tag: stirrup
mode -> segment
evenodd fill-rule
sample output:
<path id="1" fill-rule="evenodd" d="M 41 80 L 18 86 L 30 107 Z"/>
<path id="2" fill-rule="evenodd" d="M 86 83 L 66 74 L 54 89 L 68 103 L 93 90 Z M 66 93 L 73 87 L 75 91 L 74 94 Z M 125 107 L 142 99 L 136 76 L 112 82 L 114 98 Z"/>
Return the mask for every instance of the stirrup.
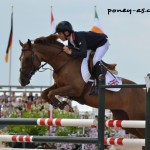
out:
<path id="1" fill-rule="evenodd" d="M 94 82 L 92 85 L 89 95 L 94 95 L 92 96 L 98 95 L 98 83 L 95 82 L 95 79 Z"/>
<path id="2" fill-rule="evenodd" d="M 100 74 L 98 77 L 99 82 L 100 81 L 104 81 L 105 79 L 105 75 L 104 74 Z"/>

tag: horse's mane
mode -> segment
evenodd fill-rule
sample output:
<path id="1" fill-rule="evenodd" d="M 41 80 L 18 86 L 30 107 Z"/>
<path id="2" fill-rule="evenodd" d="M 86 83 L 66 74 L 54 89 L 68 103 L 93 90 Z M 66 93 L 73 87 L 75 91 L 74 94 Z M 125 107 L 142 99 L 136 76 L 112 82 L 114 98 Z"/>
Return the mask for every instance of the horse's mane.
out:
<path id="1" fill-rule="evenodd" d="M 61 47 L 65 46 L 64 45 L 64 44 L 58 41 L 57 42 L 58 36 L 59 35 L 53 34 L 50 35 L 46 37 L 40 37 L 34 40 L 34 43 L 37 44 L 48 45 L 52 44 L 57 45 Z"/>

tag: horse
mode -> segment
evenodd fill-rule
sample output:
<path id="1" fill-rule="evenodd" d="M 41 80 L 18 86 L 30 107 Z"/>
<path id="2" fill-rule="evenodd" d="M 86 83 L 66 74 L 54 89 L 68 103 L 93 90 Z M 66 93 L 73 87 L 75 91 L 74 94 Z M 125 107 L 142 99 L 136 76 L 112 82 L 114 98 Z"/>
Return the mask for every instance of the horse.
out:
<path id="1" fill-rule="evenodd" d="M 34 43 L 29 40 L 25 43 L 20 42 L 22 49 L 20 59 L 21 63 L 20 74 L 20 85 L 24 86 L 28 85 L 32 76 L 41 68 L 41 63 L 44 62 L 48 63 L 53 69 L 54 84 L 47 89 L 42 92 L 42 98 L 56 107 L 59 106 L 60 109 L 63 109 L 66 104 L 62 105 L 63 102 L 58 101 L 55 95 L 58 95 L 63 97 L 67 97 L 71 100 L 75 100 L 79 103 L 84 104 L 98 109 L 98 95 L 89 95 L 91 88 L 91 83 L 85 83 L 82 77 L 81 72 L 81 65 L 83 58 L 74 58 L 64 52 L 63 51 L 63 44 L 57 41 L 57 35 L 51 35 L 46 37 L 41 37 L 34 40 Z M 145 89 L 139 88 L 122 88 L 120 91 L 116 92 L 109 91 L 105 89 L 105 109 L 111 110 L 114 120 L 145 120 L 146 93 Z M 134 128 L 136 129 L 124 129 L 128 132 L 140 138 L 145 138 L 145 129 L 140 129 Z M 122 84 L 136 84 L 136 83 L 128 79 L 122 78 Z"/>

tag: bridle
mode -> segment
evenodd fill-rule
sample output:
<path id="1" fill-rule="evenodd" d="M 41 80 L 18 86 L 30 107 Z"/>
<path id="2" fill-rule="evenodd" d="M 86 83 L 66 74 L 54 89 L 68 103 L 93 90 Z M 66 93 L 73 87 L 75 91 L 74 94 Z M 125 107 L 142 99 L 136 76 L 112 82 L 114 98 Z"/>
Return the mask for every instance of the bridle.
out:
<path id="1" fill-rule="evenodd" d="M 70 63 L 70 60 L 68 61 L 57 69 L 55 70 L 48 68 L 43 68 L 47 63 L 46 61 L 43 65 L 38 66 L 40 67 L 35 67 L 34 62 L 35 57 L 37 57 L 38 60 L 38 58 L 35 54 L 34 50 L 33 49 L 31 45 L 31 48 L 23 48 L 22 51 L 20 58 L 19 58 L 21 62 L 21 58 L 22 56 L 24 51 L 28 51 L 32 52 L 31 56 L 30 60 L 31 58 L 31 66 L 27 66 L 27 67 L 20 68 L 20 73 L 24 75 L 23 76 L 27 79 L 30 80 L 31 78 L 37 71 L 42 72 L 46 70 L 48 69 L 55 72 L 55 73 L 62 69 L 69 61 Z M 63 52 L 63 50 L 59 47 L 53 44 L 49 45 L 55 47 L 56 47 L 60 49 L 60 51 L 55 55 L 51 58 L 51 60 L 56 58 L 59 54 Z M 27 68 L 31 68 L 31 71 L 27 74 L 22 71 Z M 41 67 L 43 70 L 43 71 L 40 71 Z"/>
<path id="2" fill-rule="evenodd" d="M 32 75 L 36 74 L 34 73 L 38 71 L 40 67 L 36 68 L 34 64 L 34 60 L 36 55 L 35 54 L 33 50 L 31 49 L 33 48 L 27 49 L 23 48 L 22 51 L 20 58 L 19 58 L 21 62 L 21 58 L 22 56 L 24 51 L 28 51 L 32 52 L 31 55 L 30 62 L 31 60 L 31 65 L 29 66 L 24 67 L 20 68 L 20 73 L 23 74 L 23 75 L 26 79 L 31 80 L 29 79 L 33 76 Z M 27 74 L 23 72 L 24 69 L 28 69 L 26 68 L 31 68 L 31 71 Z"/>

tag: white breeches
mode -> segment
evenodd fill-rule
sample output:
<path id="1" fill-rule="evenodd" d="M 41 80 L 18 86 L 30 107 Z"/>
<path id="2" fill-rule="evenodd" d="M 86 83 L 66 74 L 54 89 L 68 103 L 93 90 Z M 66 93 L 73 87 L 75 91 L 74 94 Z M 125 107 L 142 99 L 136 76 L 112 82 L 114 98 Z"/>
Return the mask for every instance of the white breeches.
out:
<path id="1" fill-rule="evenodd" d="M 109 41 L 108 41 L 102 46 L 97 48 L 94 55 L 93 60 L 93 64 L 94 66 L 97 62 L 102 60 L 102 58 L 105 54 L 108 49 L 110 44 L 109 45 Z"/>

